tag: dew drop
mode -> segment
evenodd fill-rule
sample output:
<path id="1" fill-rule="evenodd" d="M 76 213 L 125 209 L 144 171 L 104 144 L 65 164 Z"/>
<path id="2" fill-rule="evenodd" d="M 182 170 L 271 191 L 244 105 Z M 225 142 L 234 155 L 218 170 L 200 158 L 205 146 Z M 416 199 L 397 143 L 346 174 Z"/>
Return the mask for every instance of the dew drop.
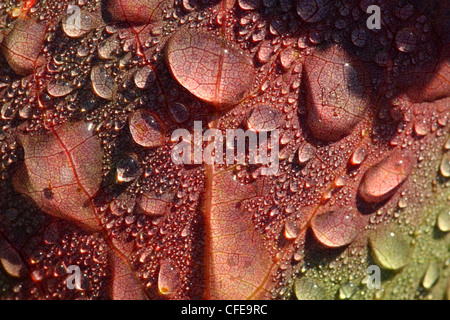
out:
<path id="1" fill-rule="evenodd" d="M 53 80 L 48 83 L 47 86 L 47 92 L 54 97 L 61 97 L 65 96 L 70 93 L 75 89 L 74 85 L 63 80 L 57 79 L 58 80 Z"/>
<path id="2" fill-rule="evenodd" d="M 138 160 L 136 156 L 134 155 L 130 155 L 130 156 L 122 159 L 118 162 L 117 167 L 117 172 L 116 177 L 118 182 L 129 182 L 134 180 L 138 177 L 140 173 L 140 169 Z"/>
<path id="3" fill-rule="evenodd" d="M 335 141 L 351 133 L 356 125 L 364 118 L 368 105 L 369 89 L 368 78 L 362 64 L 347 54 L 344 50 L 337 46 L 332 46 L 322 51 L 318 50 L 306 60 L 304 66 L 309 89 L 306 94 L 307 120 L 307 124 L 313 136 L 317 139 L 325 141 Z"/>
<path id="4" fill-rule="evenodd" d="M 252 109 L 247 116 L 247 125 L 248 129 L 253 130 L 259 132 L 266 132 L 271 131 L 278 128 L 282 125 L 282 117 L 281 113 L 277 110 L 267 105 L 263 104 L 259 104 Z"/>
<path id="5" fill-rule="evenodd" d="M 351 157 L 350 161 L 352 165 L 358 165 L 362 163 L 364 161 L 368 154 L 368 151 L 366 147 L 364 146 L 358 146 L 353 153 Z"/>
<path id="6" fill-rule="evenodd" d="M 158 278 L 158 289 L 161 294 L 167 296 L 173 296 L 178 290 L 181 284 L 180 274 L 179 273 L 169 260 L 163 260 L 161 263 Z"/>
<path id="7" fill-rule="evenodd" d="M 138 69 L 135 74 L 134 77 L 134 81 L 136 86 L 141 89 L 145 89 L 149 88 L 151 84 L 155 81 L 156 77 L 154 70 L 151 67 L 147 66 L 142 66 L 144 67 Z"/>
<path id="8" fill-rule="evenodd" d="M 114 54 L 120 46 L 120 42 L 116 35 L 111 36 L 113 37 L 108 38 L 98 45 L 98 53 L 99 57 L 106 60 L 114 57 Z"/>
<path id="9" fill-rule="evenodd" d="M 26 19 L 18 18 L 14 23 L 13 29 L 4 38 L 1 48 L 8 64 L 15 72 L 21 75 L 26 75 L 34 72 L 36 68 L 43 65 L 45 61 L 40 55 L 46 32 L 46 26 L 37 22 L 32 19 Z"/>
<path id="10" fill-rule="evenodd" d="M 330 6 L 327 0 L 297 0 L 297 14 L 306 22 L 312 23 L 320 21 L 325 18 L 328 13 Z"/>
<path id="11" fill-rule="evenodd" d="M 147 215 L 161 215 L 165 214 L 170 207 L 170 205 L 174 198 L 174 194 L 170 193 L 165 193 L 159 194 L 153 191 L 149 192 L 143 194 L 137 201 L 137 206 L 138 212 L 141 212 Z"/>
<path id="12" fill-rule="evenodd" d="M 260 4 L 260 0 L 238 0 L 238 5 L 244 10 L 254 10 L 258 8 Z"/>
<path id="13" fill-rule="evenodd" d="M 315 154 L 316 151 L 314 147 L 310 144 L 305 142 L 299 147 L 298 154 L 298 159 L 300 164 L 304 164 L 308 162 Z"/>
<path id="14" fill-rule="evenodd" d="M 424 276 L 422 280 L 422 286 L 427 290 L 431 289 L 436 283 L 439 278 L 440 274 L 440 270 L 438 262 L 434 260 L 429 263 L 429 264 Z"/>
<path id="15" fill-rule="evenodd" d="M 176 80 L 184 87 L 197 97 L 209 103 L 211 103 L 217 108 L 221 110 L 240 101 L 253 83 L 255 76 L 255 72 L 250 58 L 240 52 L 223 39 L 211 35 L 203 32 L 181 29 L 173 35 L 167 43 L 165 52 L 166 60 L 171 71 Z"/>
<path id="16" fill-rule="evenodd" d="M 295 239 L 297 238 L 300 232 L 300 228 L 297 223 L 297 222 L 293 220 L 290 220 L 285 223 L 285 230 L 284 232 L 285 238 L 290 240 Z"/>
<path id="17" fill-rule="evenodd" d="M 184 104 L 177 102 L 176 102 L 169 105 L 169 110 L 172 117 L 177 123 L 181 123 L 185 122 L 189 119 L 190 115 L 190 113 L 186 106 Z"/>
<path id="18" fill-rule="evenodd" d="M 130 132 L 132 136 L 134 141 L 138 144 L 145 147 L 156 147 L 161 145 L 164 141 L 164 128 L 161 122 L 152 113 L 141 109 L 136 111 L 130 116 L 129 120 L 129 124 Z"/>
<path id="19" fill-rule="evenodd" d="M 354 284 L 351 282 L 347 282 L 343 284 L 342 284 L 339 289 L 339 298 L 342 299 L 350 299 L 353 295 L 354 294 L 356 289 Z"/>
<path id="20" fill-rule="evenodd" d="M 89 13 L 85 11 L 80 9 L 79 7 L 75 5 L 69 4 L 67 8 L 68 14 L 64 16 L 61 22 L 64 33 L 68 36 L 73 38 L 77 38 L 83 36 L 89 32 L 95 27 L 93 19 Z"/>
<path id="21" fill-rule="evenodd" d="M 107 100 L 111 100 L 116 89 L 116 84 L 105 68 L 101 65 L 97 65 L 92 68 L 91 73 L 91 80 L 94 91 L 98 96 L 102 98 Z"/>
<path id="22" fill-rule="evenodd" d="M 397 32 L 395 40 L 396 44 L 398 50 L 402 52 L 409 53 L 416 51 L 417 47 L 417 36 L 414 28 L 406 27 Z"/>
<path id="23" fill-rule="evenodd" d="M 414 123 L 414 129 L 415 133 L 419 136 L 424 136 L 430 132 L 430 126 L 426 120 L 427 119 L 420 119 Z"/>
<path id="24" fill-rule="evenodd" d="M 317 239 L 323 244 L 329 247 L 339 247 L 344 246 L 352 242 L 357 235 L 359 230 L 358 223 L 358 217 L 357 212 L 350 207 L 346 207 L 330 211 L 329 212 L 316 214 L 311 221 L 311 227 Z"/>
<path id="25" fill-rule="evenodd" d="M 440 165 L 440 172 L 442 175 L 442 176 L 447 178 L 450 177 L 450 153 L 445 153 L 442 158 Z"/>
<path id="26" fill-rule="evenodd" d="M 437 227 L 443 232 L 449 232 L 450 230 L 450 210 L 446 209 L 445 209 L 438 215 L 437 220 Z"/>
<path id="27" fill-rule="evenodd" d="M 405 239 L 401 234 L 385 229 L 381 230 L 378 230 L 371 235 L 369 239 L 369 243 L 371 247 L 373 257 L 377 263 L 382 267 L 389 270 L 398 270 L 405 266 L 409 261 L 412 251 L 410 244 Z"/>
<path id="28" fill-rule="evenodd" d="M 295 284 L 294 288 L 296 296 L 298 300 L 328 300 L 327 292 L 323 286 L 317 282 L 306 278 L 299 278 L 295 280 Z"/>
<path id="29" fill-rule="evenodd" d="M 0 265 L 2 265 L 4 270 L 11 276 L 18 278 L 23 278 L 26 274 L 26 267 L 19 254 L 11 245 L 11 244 L 2 237 L 0 237 Z"/>
<path id="30" fill-rule="evenodd" d="M 366 201 L 372 203 L 380 202 L 386 200 L 393 195 L 397 189 L 409 176 L 414 166 L 414 159 L 409 155 L 403 154 L 400 152 L 395 152 L 367 170 L 362 179 L 358 190 L 360 197 Z"/>

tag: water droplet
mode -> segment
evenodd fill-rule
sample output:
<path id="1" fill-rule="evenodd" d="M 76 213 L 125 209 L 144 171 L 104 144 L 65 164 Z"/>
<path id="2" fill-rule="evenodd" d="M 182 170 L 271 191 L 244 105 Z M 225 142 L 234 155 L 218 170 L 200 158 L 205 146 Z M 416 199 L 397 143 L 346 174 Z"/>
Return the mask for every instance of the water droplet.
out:
<path id="1" fill-rule="evenodd" d="M 167 62 L 172 73 L 176 80 L 184 87 L 197 97 L 205 101 L 213 104 L 216 108 L 223 109 L 228 106 L 238 103 L 243 97 L 253 83 L 255 76 L 254 69 L 250 58 L 240 52 L 223 39 L 211 35 L 203 32 L 181 29 L 172 36 L 168 42 L 165 53 Z"/>
<path id="2" fill-rule="evenodd" d="M 414 129 L 415 133 L 419 136 L 424 136 L 430 132 L 430 126 L 426 119 L 419 119 L 421 120 L 417 120 L 414 124 Z"/>
<path id="3" fill-rule="evenodd" d="M 266 132 L 271 131 L 278 128 L 282 125 L 282 117 L 281 113 L 277 110 L 267 105 L 263 104 L 259 104 L 252 109 L 247 116 L 247 125 L 248 129 L 253 130 L 259 132 Z"/>
<path id="4" fill-rule="evenodd" d="M 342 284 L 339 289 L 339 298 L 342 299 L 350 299 L 353 295 L 354 294 L 356 289 L 354 284 L 351 282 L 347 282 L 343 284 Z"/>
<path id="5" fill-rule="evenodd" d="M 180 287 L 181 283 L 180 275 L 178 271 L 172 264 L 169 260 L 163 260 L 161 263 L 158 278 L 158 289 L 160 293 L 166 296 L 173 296 L 177 292 Z"/>
<path id="6" fill-rule="evenodd" d="M 403 154 L 400 152 L 395 152 L 367 170 L 360 183 L 358 191 L 361 198 L 370 203 L 381 202 L 392 196 L 398 188 L 407 178 L 411 172 L 414 166 L 414 159 L 409 155 Z"/>
<path id="7" fill-rule="evenodd" d="M 138 210 L 143 213 L 149 215 L 161 215 L 165 214 L 170 207 L 174 197 L 174 194 L 168 192 L 160 194 L 155 192 L 146 192 L 137 200 Z"/>
<path id="8" fill-rule="evenodd" d="M 292 239 L 296 239 L 298 236 L 300 232 L 300 228 L 297 223 L 297 222 L 293 220 L 290 220 L 285 223 L 285 229 L 284 234 L 286 238 L 287 239 L 291 240 Z"/>
<path id="9" fill-rule="evenodd" d="M 314 147 L 310 144 L 305 142 L 305 143 L 300 146 L 298 152 L 298 159 L 300 164 L 304 164 L 308 162 L 315 154 L 316 151 Z"/>
<path id="10" fill-rule="evenodd" d="M 358 47 L 364 47 L 365 43 L 366 45 L 367 37 L 367 31 L 366 33 L 365 29 L 360 28 L 357 28 L 352 31 L 351 37 L 353 44 L 357 46 Z"/>
<path id="11" fill-rule="evenodd" d="M 5 271 L 10 275 L 14 277 L 20 278 L 26 276 L 26 267 L 21 257 L 17 251 L 11 246 L 11 244 L 2 237 L 0 237 L 0 263 Z"/>
<path id="12" fill-rule="evenodd" d="M 335 141 L 351 133 L 356 125 L 363 119 L 368 106 L 369 84 L 363 65 L 353 58 L 341 48 L 337 46 L 333 46 L 321 51 L 317 51 L 305 61 L 304 69 L 305 68 L 307 80 L 309 88 L 306 95 L 306 105 L 308 113 L 307 118 L 307 124 L 313 136 L 317 139 L 327 141 Z"/>
<path id="13" fill-rule="evenodd" d="M 134 141 L 140 145 L 146 147 L 155 147 L 159 146 L 163 143 L 164 139 L 164 128 L 161 122 L 152 113 L 141 109 L 136 111 L 130 116 L 129 121 L 129 129 Z"/>
<path id="14" fill-rule="evenodd" d="M 446 141 L 444 145 L 444 149 L 446 150 L 450 150 L 450 136 Z"/>
<path id="15" fill-rule="evenodd" d="M 329 247 L 339 247 L 344 246 L 352 242 L 357 235 L 359 230 L 358 223 L 358 215 L 356 211 L 350 207 L 346 207 L 330 211 L 329 212 L 316 214 L 311 221 L 311 227 L 317 239 L 323 244 Z"/>
<path id="16" fill-rule="evenodd" d="M 409 261 L 412 251 L 410 244 L 405 239 L 401 234 L 385 229 L 382 230 L 378 230 L 371 235 L 369 239 L 373 257 L 377 263 L 382 267 L 389 270 L 397 270 L 405 266 Z"/>
<path id="17" fill-rule="evenodd" d="M 154 70 L 151 67 L 147 66 L 143 66 L 137 70 L 134 76 L 134 81 L 136 86 L 141 89 L 145 89 L 149 87 L 155 81 L 156 77 Z"/>
<path id="18" fill-rule="evenodd" d="M 327 292 L 323 286 L 317 282 L 306 278 L 300 278 L 295 280 L 295 284 L 294 289 L 298 300 L 328 300 Z"/>
<path id="19" fill-rule="evenodd" d="M 257 53 L 257 57 L 258 59 L 261 63 L 265 63 L 269 62 L 274 50 L 274 49 L 270 42 L 268 41 L 264 41 L 260 46 Z"/>
<path id="20" fill-rule="evenodd" d="M 290 68 L 299 55 L 297 51 L 291 47 L 289 48 L 287 48 L 282 51 L 281 52 L 279 56 L 281 65 L 284 67 L 282 68 L 288 69 Z"/>
<path id="21" fill-rule="evenodd" d="M 159 0 L 106 0 L 102 2 L 102 8 L 103 18 L 107 23 L 116 22 L 124 22 L 132 25 L 136 24 L 137 25 L 146 24 L 144 25 L 159 23 L 163 18 L 163 6 Z"/>
<path id="22" fill-rule="evenodd" d="M 442 176 L 447 178 L 450 177 L 450 153 L 445 153 L 442 158 L 440 165 L 440 171 L 442 175 Z"/>
<path id="23" fill-rule="evenodd" d="M 70 93 L 75 89 L 74 85 L 63 80 L 57 79 L 58 80 L 53 80 L 48 83 L 47 86 L 47 92 L 54 97 L 61 97 L 65 96 Z"/>
<path id="24" fill-rule="evenodd" d="M 439 278 L 440 274 L 440 269 L 438 263 L 434 260 L 429 263 L 429 264 L 424 276 L 422 280 L 422 286 L 426 289 L 428 290 L 432 288 L 436 283 Z"/>
<path id="25" fill-rule="evenodd" d="M 306 22 L 312 23 L 317 22 L 325 18 L 328 13 L 330 6 L 327 0 L 297 0 L 297 14 Z"/>
<path id="26" fill-rule="evenodd" d="M 120 46 L 120 42 L 117 36 L 117 34 L 116 34 L 108 38 L 102 42 L 98 45 L 98 54 L 100 58 L 105 59 L 110 59 L 114 57 L 114 54 Z"/>
<path id="27" fill-rule="evenodd" d="M 116 89 L 116 84 L 114 80 L 103 66 L 97 65 L 92 68 L 91 73 L 91 79 L 93 88 L 96 94 L 100 97 L 107 100 L 111 100 Z"/>
<path id="28" fill-rule="evenodd" d="M 442 232 L 446 232 L 450 231 L 450 210 L 446 208 L 438 215 L 437 220 L 437 225 L 440 231 L 441 230 Z"/>
<path id="29" fill-rule="evenodd" d="M 415 29 L 408 27 L 406 27 L 397 32 L 395 40 L 396 44 L 398 50 L 402 52 L 409 53 L 416 51 L 417 47 L 417 35 Z"/>
<path id="30" fill-rule="evenodd" d="M 358 165 L 362 163 L 364 161 L 368 154 L 368 150 L 367 150 L 366 146 L 358 146 L 353 153 L 351 158 L 350 161 L 352 165 Z"/>
<path id="31" fill-rule="evenodd" d="M 80 9 L 79 7 L 75 5 L 69 4 L 67 8 L 67 13 L 63 18 L 61 22 L 64 33 L 68 36 L 73 38 L 77 38 L 82 36 L 86 34 L 90 31 L 95 27 L 94 20 L 89 13 L 85 11 Z"/>
<path id="32" fill-rule="evenodd" d="M 138 160 L 136 156 L 135 155 L 131 155 L 127 157 L 120 160 L 117 165 L 117 172 L 116 177 L 118 182 L 129 182 L 134 180 L 139 176 L 140 172 L 140 168 Z"/>
<path id="33" fill-rule="evenodd" d="M 182 123 L 187 121 L 189 119 L 190 115 L 189 111 L 185 105 L 181 103 L 177 102 L 175 103 L 170 104 L 169 109 L 170 113 L 175 121 L 178 123 Z"/>
<path id="34" fill-rule="evenodd" d="M 254 10 L 258 8 L 260 4 L 260 0 L 238 0 L 238 3 L 240 7 L 244 10 Z"/>
<path id="35" fill-rule="evenodd" d="M 14 23 L 13 29 L 4 38 L 1 48 L 4 56 L 9 66 L 17 73 L 21 75 L 26 75 L 34 72 L 36 68 L 43 65 L 45 61 L 40 55 L 46 32 L 46 26 L 37 22 L 32 19 L 26 19 L 18 18 Z"/>

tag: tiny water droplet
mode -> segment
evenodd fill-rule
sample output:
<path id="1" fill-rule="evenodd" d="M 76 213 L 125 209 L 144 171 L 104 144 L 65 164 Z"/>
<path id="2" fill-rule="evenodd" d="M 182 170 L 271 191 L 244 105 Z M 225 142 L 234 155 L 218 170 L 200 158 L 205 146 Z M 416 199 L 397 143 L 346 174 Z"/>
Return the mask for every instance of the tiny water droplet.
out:
<path id="1" fill-rule="evenodd" d="M 368 151 L 366 147 L 364 146 L 358 146 L 353 153 L 350 161 L 352 165 L 357 165 L 361 164 L 364 161 L 368 154 Z"/>

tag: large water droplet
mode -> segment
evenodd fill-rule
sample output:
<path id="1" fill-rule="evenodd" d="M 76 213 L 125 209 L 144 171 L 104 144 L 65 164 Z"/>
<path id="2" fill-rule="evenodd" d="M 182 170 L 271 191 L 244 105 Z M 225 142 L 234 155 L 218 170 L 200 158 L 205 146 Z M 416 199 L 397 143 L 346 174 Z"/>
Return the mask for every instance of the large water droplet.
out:
<path id="1" fill-rule="evenodd" d="M 114 80 L 103 66 L 97 65 L 92 68 L 91 73 L 91 80 L 93 88 L 96 94 L 100 97 L 107 100 L 111 100 L 112 99 L 117 86 Z"/>
<path id="2" fill-rule="evenodd" d="M 417 38 L 417 32 L 414 28 L 406 27 L 397 32 L 395 40 L 396 44 L 398 50 L 402 52 L 409 53 L 416 51 L 418 39 Z"/>
<path id="3" fill-rule="evenodd" d="M 442 232 L 446 232 L 450 231 L 450 209 L 446 208 L 441 212 L 440 212 L 437 218 L 437 226 Z"/>
<path id="4" fill-rule="evenodd" d="M 120 46 L 120 42 L 116 35 L 114 35 L 109 38 L 108 38 L 98 45 L 98 53 L 100 58 L 105 59 L 110 59 L 114 57 L 114 53 Z"/>
<path id="5" fill-rule="evenodd" d="M 298 300 L 327 300 L 328 298 L 327 293 L 324 287 L 319 283 L 315 281 L 305 278 L 300 278 L 295 281 L 295 285 L 294 289 Z"/>
<path id="6" fill-rule="evenodd" d="M 426 289 L 428 290 L 432 288 L 435 284 L 439 278 L 440 274 L 440 270 L 438 262 L 434 260 L 429 263 L 429 264 L 424 276 L 422 280 L 422 286 Z"/>
<path id="7" fill-rule="evenodd" d="M 128 156 L 130 157 L 126 157 L 120 160 L 117 165 L 117 172 L 116 177 L 118 182 L 129 182 L 134 180 L 139 176 L 140 172 L 140 168 L 138 160 L 136 156 L 132 155 Z"/>
<path id="8" fill-rule="evenodd" d="M 342 284 L 339 289 L 339 298 L 342 299 L 350 299 L 353 295 L 354 294 L 356 289 L 354 284 L 351 282 L 347 282 L 343 284 Z"/>
<path id="9" fill-rule="evenodd" d="M 134 141 L 140 145 L 146 147 L 155 147 L 159 146 L 163 143 L 164 139 L 164 128 L 161 122 L 157 118 L 157 117 L 150 112 L 141 109 L 136 111 L 130 116 L 129 120 L 129 124 L 130 132 L 132 136 Z"/>
<path id="10" fill-rule="evenodd" d="M 142 195 L 137 201 L 138 209 L 143 213 L 149 215 L 161 215 L 165 214 L 170 207 L 172 200 L 173 202 L 174 194 L 170 193 L 164 193 L 160 194 L 155 192 L 147 192 Z"/>
<path id="11" fill-rule="evenodd" d="M 367 148 L 364 146 L 358 146 L 355 150 L 351 157 L 350 161 L 352 165 L 358 165 L 362 163 L 364 161 L 368 154 Z"/>
<path id="12" fill-rule="evenodd" d="M 65 96 L 70 93 L 75 89 L 74 85 L 63 80 L 57 79 L 58 80 L 53 80 L 48 83 L 47 86 L 47 92 L 54 97 L 60 97 Z"/>
<path id="13" fill-rule="evenodd" d="M 300 164 L 304 164 L 308 162 L 314 156 L 316 151 L 314 147 L 310 144 L 306 142 L 301 145 L 300 146 L 298 152 L 298 159 Z"/>
<path id="14" fill-rule="evenodd" d="M 145 89 L 147 88 L 155 81 L 156 77 L 155 73 L 151 67 L 147 66 L 143 66 L 143 67 L 138 69 L 135 74 L 134 77 L 134 81 L 137 87 L 141 89 Z"/>
<path id="15" fill-rule="evenodd" d="M 330 6 L 327 0 L 297 0 L 297 12 L 300 17 L 306 22 L 314 23 L 319 21 L 325 18 L 328 13 Z"/>
<path id="16" fill-rule="evenodd" d="M 170 113 L 172 117 L 177 123 L 181 123 L 185 122 L 189 119 L 190 115 L 190 113 L 186 106 L 184 104 L 177 102 L 170 104 L 169 109 Z"/>
<path id="17" fill-rule="evenodd" d="M 108 22 L 125 22 L 132 25 L 137 24 L 137 25 L 154 23 L 162 20 L 163 16 L 163 1 L 157 0 L 104 0 L 104 11 L 102 9 L 103 19 Z"/>
<path id="18" fill-rule="evenodd" d="M 20 278 L 26 276 L 26 267 L 21 257 L 17 251 L 12 247 L 10 243 L 1 236 L 0 237 L 0 263 L 5 271 L 10 275 L 14 277 Z"/>
<path id="19" fill-rule="evenodd" d="M 290 220 L 285 223 L 285 230 L 284 234 L 286 238 L 287 239 L 291 240 L 292 239 L 296 239 L 298 236 L 300 232 L 300 228 L 298 224 L 295 220 Z"/>
<path id="20" fill-rule="evenodd" d="M 166 296 L 172 296 L 176 293 L 180 286 L 181 282 L 180 275 L 178 271 L 169 260 L 165 260 L 161 262 L 160 269 L 158 277 L 158 289 L 160 293 Z"/>
<path id="21" fill-rule="evenodd" d="M 278 128 L 282 125 L 282 117 L 281 113 L 277 110 L 267 105 L 263 104 L 259 104 L 252 109 L 247 116 L 247 125 L 248 129 L 253 130 L 259 132 L 266 132 L 271 131 Z"/>
<path id="22" fill-rule="evenodd" d="M 73 38 L 77 38 L 82 36 L 86 34 L 90 31 L 95 27 L 94 22 L 95 24 L 93 17 L 89 13 L 84 10 L 81 10 L 78 6 L 69 4 L 67 8 L 67 14 L 63 18 L 61 22 L 62 28 L 66 35 Z"/>
<path id="23" fill-rule="evenodd" d="M 311 222 L 311 227 L 317 239 L 323 244 L 329 247 L 340 247 L 351 243 L 358 233 L 359 229 L 358 224 L 358 215 L 356 211 L 350 207 L 347 207 L 315 215 Z"/>
<path id="24" fill-rule="evenodd" d="M 409 155 L 403 154 L 400 152 L 395 152 L 367 170 L 359 186 L 359 194 L 365 201 L 373 203 L 387 200 L 407 178 L 411 172 L 414 166 L 414 159 Z"/>
<path id="25" fill-rule="evenodd" d="M 32 19 L 26 19 L 18 18 L 14 23 L 13 29 L 5 37 L 1 48 L 8 65 L 17 73 L 21 75 L 26 75 L 35 71 L 38 67 L 43 65 L 45 61 L 40 54 L 46 32 L 46 26 L 37 22 Z"/>
<path id="26" fill-rule="evenodd" d="M 371 235 L 369 241 L 372 251 L 373 257 L 377 263 L 382 267 L 389 270 L 397 270 L 405 266 L 409 261 L 412 250 L 410 245 L 401 234 L 385 229 L 381 230 L 378 230 Z"/>
<path id="27" fill-rule="evenodd" d="M 305 61 L 305 69 L 309 89 L 306 94 L 306 106 L 308 111 L 307 122 L 313 136 L 319 140 L 330 141 L 335 141 L 351 133 L 356 125 L 361 121 L 365 114 L 368 106 L 369 88 L 368 78 L 360 62 L 355 59 L 350 57 L 344 50 L 337 46 L 333 46 L 322 51 L 318 51 Z"/>
<path id="28" fill-rule="evenodd" d="M 442 158 L 440 165 L 440 171 L 442 175 L 443 176 L 447 178 L 450 177 L 450 153 L 445 153 Z"/>
<path id="29" fill-rule="evenodd" d="M 222 109 L 230 105 L 238 103 L 244 96 L 254 81 L 255 73 L 251 60 L 223 39 L 218 38 L 204 32 L 182 29 L 175 33 L 168 42 L 166 48 L 166 59 L 173 75 L 177 81 L 193 94 L 199 98 L 213 104 L 217 108 Z"/>

